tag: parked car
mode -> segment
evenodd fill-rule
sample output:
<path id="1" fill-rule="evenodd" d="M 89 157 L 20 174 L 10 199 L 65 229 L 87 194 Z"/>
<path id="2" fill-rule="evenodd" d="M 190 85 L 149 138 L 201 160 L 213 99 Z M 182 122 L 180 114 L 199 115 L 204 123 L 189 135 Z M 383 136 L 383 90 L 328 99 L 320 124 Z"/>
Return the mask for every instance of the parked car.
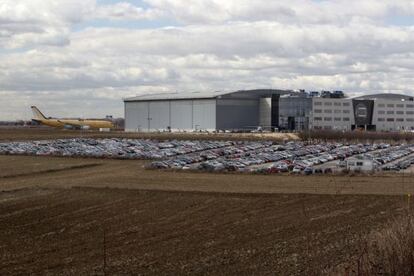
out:
<path id="1" fill-rule="evenodd" d="M 313 174 L 313 169 L 310 167 L 306 167 L 303 171 L 305 175 L 308 175 Z"/>

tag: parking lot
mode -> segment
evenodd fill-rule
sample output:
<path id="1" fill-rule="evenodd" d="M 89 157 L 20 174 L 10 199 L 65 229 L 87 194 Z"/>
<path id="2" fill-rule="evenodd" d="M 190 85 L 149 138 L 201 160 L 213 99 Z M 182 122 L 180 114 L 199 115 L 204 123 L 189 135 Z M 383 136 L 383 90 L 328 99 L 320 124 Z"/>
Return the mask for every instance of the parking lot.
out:
<path id="1" fill-rule="evenodd" d="M 233 145 L 233 142 L 219 141 L 163 141 L 136 139 L 121 139 L 119 138 L 105 139 L 73 138 L 75 139 L 65 139 L 23 142 L 0 143 L 0 154 L 21 155 L 36 155 L 85 157 L 123 159 L 160 159 L 197 152 L 226 147 Z"/>
<path id="2" fill-rule="evenodd" d="M 377 150 L 357 155 L 357 158 L 364 160 L 372 160 L 374 163 L 375 170 L 378 171 L 409 172 L 413 171 L 411 167 L 414 163 L 414 145 L 395 145 L 390 147 Z"/>
<path id="3" fill-rule="evenodd" d="M 7 155 L 35 155 L 100 158 L 121 159 L 154 160 L 148 167 L 156 169 L 192 170 L 214 172 L 225 172 L 274 173 L 308 174 L 321 173 L 331 173 L 342 169 L 341 165 L 346 158 L 353 156 L 372 159 L 378 163 L 378 167 L 390 171 L 408 170 L 414 161 L 414 145 L 401 144 L 393 145 L 383 143 L 371 144 L 352 144 L 330 143 L 308 144 L 304 142 L 292 142 L 280 143 L 268 141 L 187 141 L 177 140 L 163 141 L 140 139 L 131 139 L 115 138 L 107 139 L 76 138 L 72 139 L 64 139 L 22 142 L 0 143 L 0 154 Z"/>
<path id="4" fill-rule="evenodd" d="M 394 145 L 396 146 L 384 147 L 379 147 L 379 149 L 372 150 L 365 153 L 356 155 L 359 159 L 371 159 L 374 161 L 375 165 L 377 171 L 391 171 L 412 172 L 411 164 L 412 166 L 411 160 L 414 164 L 414 148 L 410 145 Z M 342 170 L 345 166 L 345 162 L 341 160 L 333 160 L 323 164 L 314 166 L 317 169 L 331 169 L 334 171 L 338 171 Z"/>

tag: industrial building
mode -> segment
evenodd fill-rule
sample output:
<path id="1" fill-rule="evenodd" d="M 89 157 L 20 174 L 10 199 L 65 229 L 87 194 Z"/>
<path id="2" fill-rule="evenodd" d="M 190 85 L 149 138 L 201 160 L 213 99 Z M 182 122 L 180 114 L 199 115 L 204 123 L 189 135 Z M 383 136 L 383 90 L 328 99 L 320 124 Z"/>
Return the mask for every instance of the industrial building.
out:
<path id="1" fill-rule="evenodd" d="M 414 130 L 414 104 L 413 97 L 397 94 L 377 94 L 373 95 L 369 95 L 353 98 L 325 98 L 317 97 L 313 98 L 313 104 L 311 114 L 311 124 L 310 128 L 315 129 L 338 130 L 351 130 L 358 129 L 372 131 L 410 131 Z"/>
<path id="2" fill-rule="evenodd" d="M 253 90 L 230 92 L 194 93 L 167 93 L 147 95 L 124 99 L 125 109 L 125 131 L 163 131 L 167 130 L 176 131 L 201 131 L 230 130 L 249 130 L 256 129 L 265 123 L 268 128 L 272 125 L 278 126 L 277 116 L 273 115 L 277 113 L 275 107 L 279 106 L 271 103 L 277 102 L 280 96 L 292 92 L 284 90 L 267 90 Z"/>
<path id="3" fill-rule="evenodd" d="M 280 130 L 297 131 L 301 131 L 308 130 L 310 125 L 310 116 L 312 109 L 312 101 L 313 97 L 303 91 L 290 93 L 286 95 L 282 95 L 279 99 L 278 106 L 278 123 L 277 128 Z"/>
<path id="4" fill-rule="evenodd" d="M 312 98 L 311 121 L 310 129 L 322 129 L 329 130 L 333 129 L 338 130 L 351 130 L 353 124 L 355 124 L 354 113 L 352 104 L 352 100 L 345 98 L 328 98 L 317 97 Z"/>
<path id="5" fill-rule="evenodd" d="M 125 109 L 125 131 L 208 131 L 229 130 L 246 131 L 258 129 L 271 130 L 301 131 L 311 129 L 335 130 L 346 131 L 357 129 L 376 131 L 414 131 L 414 104 L 413 97 L 396 94 L 378 94 L 352 98 L 346 98 L 342 91 L 333 91 L 311 92 L 286 90 L 264 89 L 229 92 L 195 93 L 167 93 L 147 95 L 124 99 Z"/>

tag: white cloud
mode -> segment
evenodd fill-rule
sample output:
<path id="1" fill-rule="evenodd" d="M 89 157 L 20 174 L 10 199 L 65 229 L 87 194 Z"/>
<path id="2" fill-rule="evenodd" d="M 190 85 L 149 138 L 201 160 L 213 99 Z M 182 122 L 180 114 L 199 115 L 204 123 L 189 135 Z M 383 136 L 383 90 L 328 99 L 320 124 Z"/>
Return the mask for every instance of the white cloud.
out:
<path id="1" fill-rule="evenodd" d="M 299 0 L 281 1 L 255 0 L 228 0 L 224 1 L 220 0 L 192 0 L 190 5 L 187 0 L 146 0 L 146 2 L 154 8 L 164 11 L 174 18 L 183 22 L 196 24 L 205 23 L 235 21 L 262 21 L 264 20 L 298 24 L 310 23 L 315 24 L 327 23 L 340 24 L 345 24 L 353 20 L 377 20 L 394 13 L 399 14 L 414 15 L 414 3 L 410 0 L 384 0 L 380 1 L 374 0 L 342 0 L 320 1 Z"/>
<path id="2" fill-rule="evenodd" d="M 35 45 L 52 45 L 61 46 L 69 43 L 68 37 L 70 33 L 70 26 L 83 20 L 86 14 L 90 13 L 94 9 L 95 1 L 89 0 L 32 0 L 28 1 L 20 0 L 1 0 L 0 5 L 0 48 L 10 48 L 32 47 Z"/>
<path id="3" fill-rule="evenodd" d="M 159 18 L 163 16 L 163 12 L 159 10 L 151 9 L 145 9 L 131 4 L 126 2 L 116 3 L 117 4 L 98 6 L 94 15 L 95 18 L 99 18 L 115 20 L 149 20 Z"/>
<path id="4" fill-rule="evenodd" d="M 165 0 L 147 0 L 148 7 L 138 7 L 128 3 L 121 3 L 102 6 L 91 0 L 43 1 L 4 0 L 0 5 L 0 47 L 18 50 L 0 52 L 0 119 L 14 119 L 30 116 L 28 105 L 37 104 L 55 116 L 102 116 L 108 114 L 123 115 L 121 98 L 138 94 L 171 91 L 201 91 L 229 90 L 271 87 L 285 89 L 342 89 L 349 93 L 399 92 L 412 93 L 414 89 L 414 26 L 391 26 L 386 23 L 386 17 L 397 14 L 414 15 L 413 1 L 350 1 L 340 0 L 315 2 L 302 0 L 282 1 L 247 0 L 201 1 Z M 87 25 L 90 19 L 98 18 L 111 20 L 153 20 L 161 16 L 182 22 L 181 27 L 135 29 L 127 28 L 100 28 L 92 26 L 73 32 L 73 25 L 80 22 Z"/>
<path id="5" fill-rule="evenodd" d="M 111 5 L 97 5 L 96 0 L 2 0 L 0 3 L 0 48 L 5 48 L 12 49 L 42 45 L 64 46 L 70 43 L 69 37 L 71 32 L 71 29 L 75 24 L 95 19 L 102 19 L 137 20 L 152 19 L 161 16 L 162 12 L 152 9 L 146 10 L 125 2 L 116 3 Z"/>

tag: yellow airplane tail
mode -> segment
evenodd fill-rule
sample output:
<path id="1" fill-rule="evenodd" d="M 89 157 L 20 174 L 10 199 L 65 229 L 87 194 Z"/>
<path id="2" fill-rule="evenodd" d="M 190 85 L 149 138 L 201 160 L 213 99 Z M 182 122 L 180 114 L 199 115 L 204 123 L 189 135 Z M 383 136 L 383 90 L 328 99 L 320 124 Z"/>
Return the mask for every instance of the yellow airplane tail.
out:
<path id="1" fill-rule="evenodd" d="M 36 106 L 31 106 L 32 111 L 34 116 L 34 119 L 41 120 L 45 120 L 47 119 Z"/>

